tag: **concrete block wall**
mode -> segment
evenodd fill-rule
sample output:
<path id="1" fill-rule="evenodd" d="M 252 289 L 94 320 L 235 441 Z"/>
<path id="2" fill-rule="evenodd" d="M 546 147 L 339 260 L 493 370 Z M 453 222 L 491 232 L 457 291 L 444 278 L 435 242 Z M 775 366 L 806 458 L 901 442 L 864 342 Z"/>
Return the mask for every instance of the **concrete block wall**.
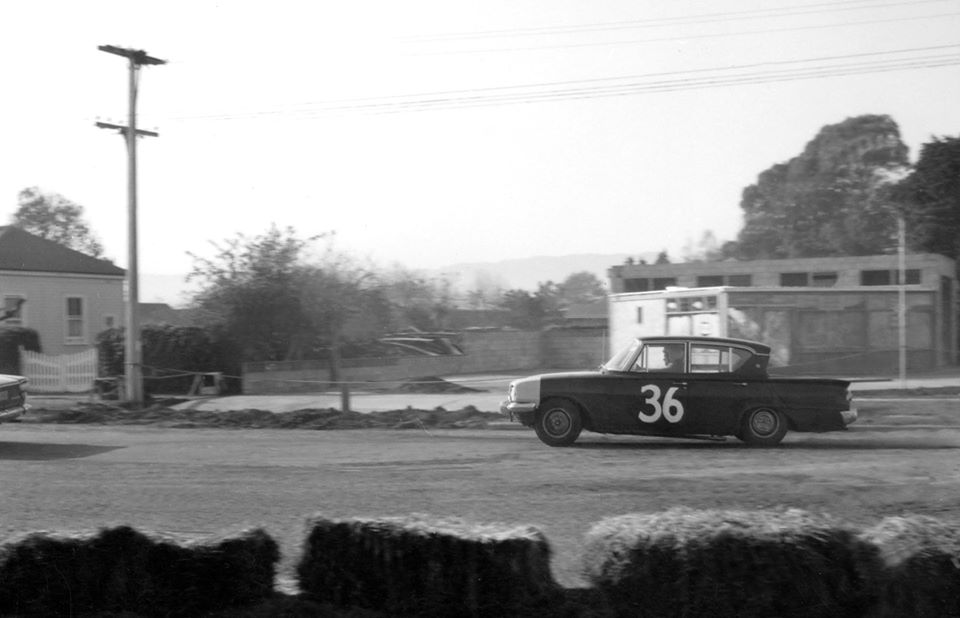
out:
<path id="1" fill-rule="evenodd" d="M 418 356 L 376 359 L 350 359 L 341 370 L 341 379 L 350 383 L 353 390 L 380 388 L 409 379 L 449 375 L 509 371 L 522 372 L 548 368 L 592 369 L 605 360 L 606 332 L 601 328 L 584 329 L 556 329 L 544 331 L 465 331 L 460 341 L 465 354 L 461 356 Z M 325 361 L 302 362 L 246 363 L 243 370 L 243 392 L 249 394 L 316 392 L 334 389 L 329 380 L 329 367 Z"/>

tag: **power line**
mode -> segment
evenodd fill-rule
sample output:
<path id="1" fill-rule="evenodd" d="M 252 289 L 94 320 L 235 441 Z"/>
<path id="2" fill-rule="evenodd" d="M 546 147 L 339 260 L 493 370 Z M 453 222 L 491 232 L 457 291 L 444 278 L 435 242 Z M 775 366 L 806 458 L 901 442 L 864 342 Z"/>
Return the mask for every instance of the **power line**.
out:
<path id="1" fill-rule="evenodd" d="M 536 51 L 629 45 L 722 38 L 741 36 L 843 28 L 856 26 L 906 22 L 958 16 L 960 12 L 949 12 L 918 16 L 850 21 L 841 23 L 746 30 L 731 32 L 722 32 L 651 38 L 608 41 L 595 41 L 591 42 L 547 44 L 523 46 L 477 48 L 469 49 L 450 49 L 422 52 L 412 52 L 408 54 L 414 56 L 478 54 L 526 51 Z"/>
<path id="2" fill-rule="evenodd" d="M 841 2 L 830 2 L 784 7 L 767 8 L 739 11 L 717 12 L 682 16 L 637 20 L 630 20 L 566 26 L 549 26 L 505 29 L 400 37 L 394 40 L 420 42 L 460 40 L 507 37 L 558 35 L 609 31 L 722 22 L 732 20 L 763 19 L 875 9 L 879 9 L 947 2 L 953 0 L 916 0 L 892 2 L 878 2 L 874 0 L 849 0 Z"/>
<path id="3" fill-rule="evenodd" d="M 960 44 L 945 45 L 757 63 L 603 78 L 536 83 L 523 85 L 429 92 L 416 94 L 303 103 L 291 109 L 258 111 L 245 114 L 215 115 L 173 118 L 172 120 L 193 120 L 259 118 L 282 115 L 302 118 L 324 114 L 350 112 L 387 113 L 540 102 L 545 101 L 604 97 L 659 92 L 747 85 L 787 81 L 950 66 L 960 64 L 960 52 L 932 53 L 960 49 Z M 903 58 L 890 57 L 904 54 L 916 54 Z"/>

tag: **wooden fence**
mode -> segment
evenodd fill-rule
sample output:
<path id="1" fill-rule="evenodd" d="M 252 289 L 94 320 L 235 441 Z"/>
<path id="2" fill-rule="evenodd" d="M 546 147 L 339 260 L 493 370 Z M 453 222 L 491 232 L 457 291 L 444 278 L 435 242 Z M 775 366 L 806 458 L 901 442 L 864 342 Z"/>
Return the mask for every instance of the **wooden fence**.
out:
<path id="1" fill-rule="evenodd" d="M 21 349 L 21 370 L 24 376 L 28 378 L 27 391 L 34 393 L 81 393 L 93 390 L 98 368 L 98 354 L 96 348 L 91 348 L 82 352 L 66 355 L 53 356 Z"/>

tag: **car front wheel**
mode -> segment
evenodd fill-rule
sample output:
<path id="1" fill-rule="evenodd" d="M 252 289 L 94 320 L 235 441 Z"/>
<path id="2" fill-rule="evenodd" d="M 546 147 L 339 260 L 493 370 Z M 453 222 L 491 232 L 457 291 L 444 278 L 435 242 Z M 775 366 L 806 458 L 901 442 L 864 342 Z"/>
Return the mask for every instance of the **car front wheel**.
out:
<path id="1" fill-rule="evenodd" d="M 773 408 L 762 407 L 749 410 L 743 420 L 742 426 L 738 437 L 749 445 L 758 446 L 774 446 L 780 443 L 787 431 L 787 424 L 783 415 Z"/>
<path id="2" fill-rule="evenodd" d="M 541 405 L 537 417 L 535 428 L 537 435 L 541 441 L 550 446 L 569 446 L 576 440 L 582 430 L 582 422 L 579 410 L 573 403 L 561 400 L 548 400 Z"/>

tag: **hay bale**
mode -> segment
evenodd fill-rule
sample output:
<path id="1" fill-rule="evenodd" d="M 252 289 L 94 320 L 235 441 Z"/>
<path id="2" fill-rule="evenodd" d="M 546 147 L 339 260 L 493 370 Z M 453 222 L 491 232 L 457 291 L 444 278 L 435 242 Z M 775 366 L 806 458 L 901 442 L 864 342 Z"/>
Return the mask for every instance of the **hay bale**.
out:
<path id="1" fill-rule="evenodd" d="M 125 525 L 84 534 L 33 533 L 0 545 L 0 615 L 11 614 L 45 616 L 113 612 L 133 612 L 146 616 L 195 616 L 214 609 L 255 603 L 272 594 L 275 566 L 280 554 L 276 542 L 260 530 L 246 531 L 234 536 L 185 543 L 166 536 L 143 534 Z"/>
<path id="2" fill-rule="evenodd" d="M 908 616 L 960 616 L 960 523 L 949 524 L 931 517 L 915 516 L 889 517 L 860 534 L 862 539 L 876 547 L 883 561 L 883 579 L 874 615 L 885 618 Z"/>
<path id="3" fill-rule="evenodd" d="M 678 508 L 656 514 L 633 514 L 601 520 L 587 532 L 584 556 L 584 577 L 602 591 L 618 612 L 635 616 L 786 617 L 797 617 L 859 615 L 867 604 L 877 568 L 871 548 L 857 539 L 855 532 L 824 516 L 817 516 L 798 510 L 762 511 L 724 511 Z"/>
<path id="4" fill-rule="evenodd" d="M 550 547 L 540 530 L 527 526 L 480 525 L 453 519 L 433 519 L 422 516 L 398 518 L 332 520 L 317 515 L 308 521 L 308 534 L 297 570 L 301 590 L 317 600 L 342 606 L 362 607 L 397 614 L 475 616 L 517 614 L 554 601 L 559 592 L 549 568 Z"/>

